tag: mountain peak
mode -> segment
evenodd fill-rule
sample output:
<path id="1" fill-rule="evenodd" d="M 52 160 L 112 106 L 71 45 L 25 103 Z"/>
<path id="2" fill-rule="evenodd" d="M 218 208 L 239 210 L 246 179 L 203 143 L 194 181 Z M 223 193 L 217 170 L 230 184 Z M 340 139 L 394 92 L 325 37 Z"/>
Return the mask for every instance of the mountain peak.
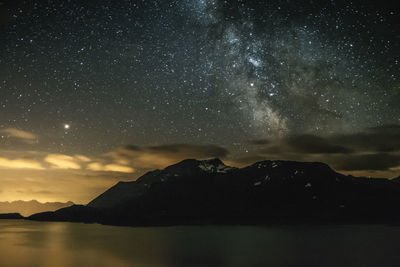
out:
<path id="1" fill-rule="evenodd" d="M 195 158 L 191 158 L 189 159 L 185 159 L 175 164 L 168 166 L 167 168 L 174 166 L 197 165 L 203 163 L 211 164 L 216 165 L 224 165 L 224 163 L 218 158 L 214 158 L 202 160 L 194 159 Z"/>
<path id="2" fill-rule="evenodd" d="M 230 170 L 235 168 L 227 166 L 218 158 L 213 158 L 211 159 L 202 160 L 190 159 L 186 159 L 180 162 L 170 166 L 165 169 L 166 170 L 172 172 L 178 173 L 187 172 L 191 173 L 194 170 L 198 168 L 205 172 L 212 173 L 225 173 Z"/>
<path id="3" fill-rule="evenodd" d="M 235 169 L 234 168 L 227 166 L 219 159 L 217 158 L 213 158 L 215 159 L 212 159 L 200 161 L 200 164 L 197 166 L 204 171 L 211 173 L 225 173 L 233 169 Z"/>
<path id="4" fill-rule="evenodd" d="M 200 162 L 216 166 L 221 165 L 227 166 L 218 158 L 214 158 L 212 159 L 203 160 Z"/>

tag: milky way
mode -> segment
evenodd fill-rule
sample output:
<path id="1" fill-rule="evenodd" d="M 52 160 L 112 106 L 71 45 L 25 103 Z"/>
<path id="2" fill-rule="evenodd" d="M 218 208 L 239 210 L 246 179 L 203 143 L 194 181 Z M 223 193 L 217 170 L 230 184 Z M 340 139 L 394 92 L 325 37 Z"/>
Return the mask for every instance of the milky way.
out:
<path id="1" fill-rule="evenodd" d="M 102 151 L 128 143 L 154 144 L 184 142 L 191 143 L 216 143 L 227 146 L 242 144 L 251 139 L 287 136 L 304 133 L 323 135 L 381 125 L 399 123 L 399 56 L 398 11 L 389 6 L 381 7 L 365 1 L 351 4 L 344 1 L 326 1 L 316 4 L 311 1 L 259 1 L 183 0 L 179 1 L 49 1 L 28 1 L 2 4 L 2 39 L 1 75 L 0 126 L 44 132 L 47 137 L 46 149 L 70 152 L 75 149 Z"/>
<path id="2" fill-rule="evenodd" d="M 372 55 L 377 53 L 373 35 L 368 25 L 358 20 L 369 15 L 365 12 L 348 6 L 344 9 L 335 8 L 334 2 L 314 14 L 307 14 L 305 18 L 290 20 L 291 14 L 297 12 L 277 2 L 273 4 L 261 3 L 237 6 L 217 1 L 198 1 L 194 6 L 193 1 L 189 1 L 189 6 L 194 7 L 193 14 L 197 23 L 206 25 L 207 29 L 209 44 L 203 69 L 208 75 L 217 76 L 223 74 L 222 88 L 235 107 L 242 111 L 244 118 L 255 133 L 268 136 L 304 132 L 330 133 L 358 125 L 380 124 L 393 118 L 385 116 L 394 106 L 389 106 L 390 100 L 398 90 L 396 83 L 398 70 L 397 62 L 398 52 L 390 55 L 394 48 L 390 45 L 391 40 L 381 40 L 378 42 L 387 42 L 386 49 L 378 53 L 380 57 L 394 57 L 384 71 L 388 82 L 383 85 L 376 75 L 381 75 L 383 66 L 379 66 Z M 348 25 L 344 21 L 351 16 L 357 16 L 357 23 Z M 356 36 L 352 36 L 350 28 L 355 28 Z M 377 11 L 375 20 L 380 18 Z M 371 24 L 380 23 L 375 21 Z"/>

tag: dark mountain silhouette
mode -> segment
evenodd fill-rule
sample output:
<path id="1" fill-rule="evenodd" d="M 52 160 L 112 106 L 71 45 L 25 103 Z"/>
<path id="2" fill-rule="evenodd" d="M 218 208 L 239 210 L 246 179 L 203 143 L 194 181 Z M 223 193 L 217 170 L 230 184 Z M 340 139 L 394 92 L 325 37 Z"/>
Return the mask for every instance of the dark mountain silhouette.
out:
<path id="1" fill-rule="evenodd" d="M 60 202 L 50 202 L 42 203 L 35 200 L 27 201 L 17 200 L 19 201 L 7 202 L 0 202 L 0 213 L 12 213 L 17 212 L 23 215 L 24 216 L 28 216 L 35 213 L 47 211 L 54 211 L 64 207 L 67 207 L 73 205 L 74 203 L 69 201 L 69 202 L 64 203 Z"/>
<path id="2" fill-rule="evenodd" d="M 397 177 L 392 179 L 392 181 L 400 183 L 400 176 Z"/>
<path id="3" fill-rule="evenodd" d="M 120 182 L 93 200 L 88 205 L 89 207 L 100 208 L 108 208 L 133 198 L 137 198 L 145 194 L 153 184 L 167 182 L 169 183 L 183 179 L 189 180 L 194 177 L 208 175 L 208 174 L 217 173 L 221 174 L 236 169 L 224 165 L 219 159 L 200 161 L 189 159 L 168 167 L 163 170 L 157 170 L 149 172 L 142 176 L 136 182 Z"/>
<path id="4" fill-rule="evenodd" d="M 24 219 L 24 218 L 21 214 L 17 213 L 0 213 L 0 219 Z"/>
<path id="5" fill-rule="evenodd" d="M 201 161 L 189 159 L 163 169 L 150 172 L 133 182 L 120 182 L 84 206 L 75 205 L 52 212 L 34 214 L 28 219 L 41 220 L 87 222 L 95 222 L 114 225 L 165 225 L 188 224 L 249 224 L 329 222 L 360 222 L 364 223 L 385 222 L 398 222 L 400 218 L 399 212 L 400 196 L 400 183 L 386 179 L 377 179 L 347 176 L 335 172 L 326 164 L 314 162 L 262 161 L 241 169 L 226 166 L 218 159 Z"/>

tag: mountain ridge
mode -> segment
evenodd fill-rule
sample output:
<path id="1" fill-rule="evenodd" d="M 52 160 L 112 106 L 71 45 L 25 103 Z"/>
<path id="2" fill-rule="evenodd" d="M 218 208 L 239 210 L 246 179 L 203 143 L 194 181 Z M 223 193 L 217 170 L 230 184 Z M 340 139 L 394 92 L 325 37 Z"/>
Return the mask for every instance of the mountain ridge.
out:
<path id="1" fill-rule="evenodd" d="M 0 213 L 19 213 L 24 216 L 28 216 L 39 212 L 50 211 L 54 211 L 61 208 L 70 206 L 75 204 L 71 201 L 65 202 L 45 202 L 43 203 L 36 200 L 25 201 L 21 200 L 14 201 L 8 201 L 0 202 Z"/>
<path id="2" fill-rule="evenodd" d="M 203 160 L 188 159 L 162 169 L 149 172 L 132 182 L 120 182 L 113 186 L 84 206 L 74 206 L 51 213 L 31 215 L 30 220 L 55 220 L 95 222 L 114 225 L 144 225 L 210 224 L 264 224 L 278 221 L 294 222 L 341 221 L 345 222 L 354 221 L 373 222 L 382 221 L 400 221 L 400 216 L 397 211 L 400 203 L 400 183 L 386 179 L 375 179 L 347 176 L 336 172 L 325 163 L 272 160 L 260 161 L 243 168 L 235 168 L 227 166 L 219 159 Z"/>
<path id="3" fill-rule="evenodd" d="M 155 170 L 148 172 L 140 177 L 136 181 L 126 182 L 121 181 L 107 190 L 98 197 L 89 202 L 87 206 L 98 208 L 110 207 L 121 201 L 115 198 L 119 196 L 120 200 L 129 198 L 133 196 L 139 196 L 145 193 L 150 186 L 155 182 L 163 182 L 167 179 L 171 180 L 175 177 L 197 174 L 203 172 L 222 172 L 235 169 L 235 168 L 226 166 L 220 159 L 214 158 L 216 159 L 206 160 L 187 159 L 167 167 L 162 170 Z"/>

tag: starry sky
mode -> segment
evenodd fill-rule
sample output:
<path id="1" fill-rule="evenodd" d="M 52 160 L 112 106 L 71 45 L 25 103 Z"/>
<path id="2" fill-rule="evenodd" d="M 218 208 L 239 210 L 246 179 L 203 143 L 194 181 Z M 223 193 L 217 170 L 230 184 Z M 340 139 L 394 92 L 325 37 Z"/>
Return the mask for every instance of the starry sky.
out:
<path id="1" fill-rule="evenodd" d="M 395 5 L 373 1 L 304 1 L 284 0 L 270 1 L 220 0 L 140 1 L 16 0 L 0 2 L 0 176 L 3 186 L 0 190 L 0 200 L 35 199 L 46 201 L 73 201 L 85 203 L 119 180 L 133 180 L 149 169 L 164 167 L 187 157 L 198 158 L 221 157 L 228 165 L 243 166 L 262 159 L 310 160 L 327 162 L 335 169 L 347 174 L 392 178 L 400 175 L 400 17 Z"/>

